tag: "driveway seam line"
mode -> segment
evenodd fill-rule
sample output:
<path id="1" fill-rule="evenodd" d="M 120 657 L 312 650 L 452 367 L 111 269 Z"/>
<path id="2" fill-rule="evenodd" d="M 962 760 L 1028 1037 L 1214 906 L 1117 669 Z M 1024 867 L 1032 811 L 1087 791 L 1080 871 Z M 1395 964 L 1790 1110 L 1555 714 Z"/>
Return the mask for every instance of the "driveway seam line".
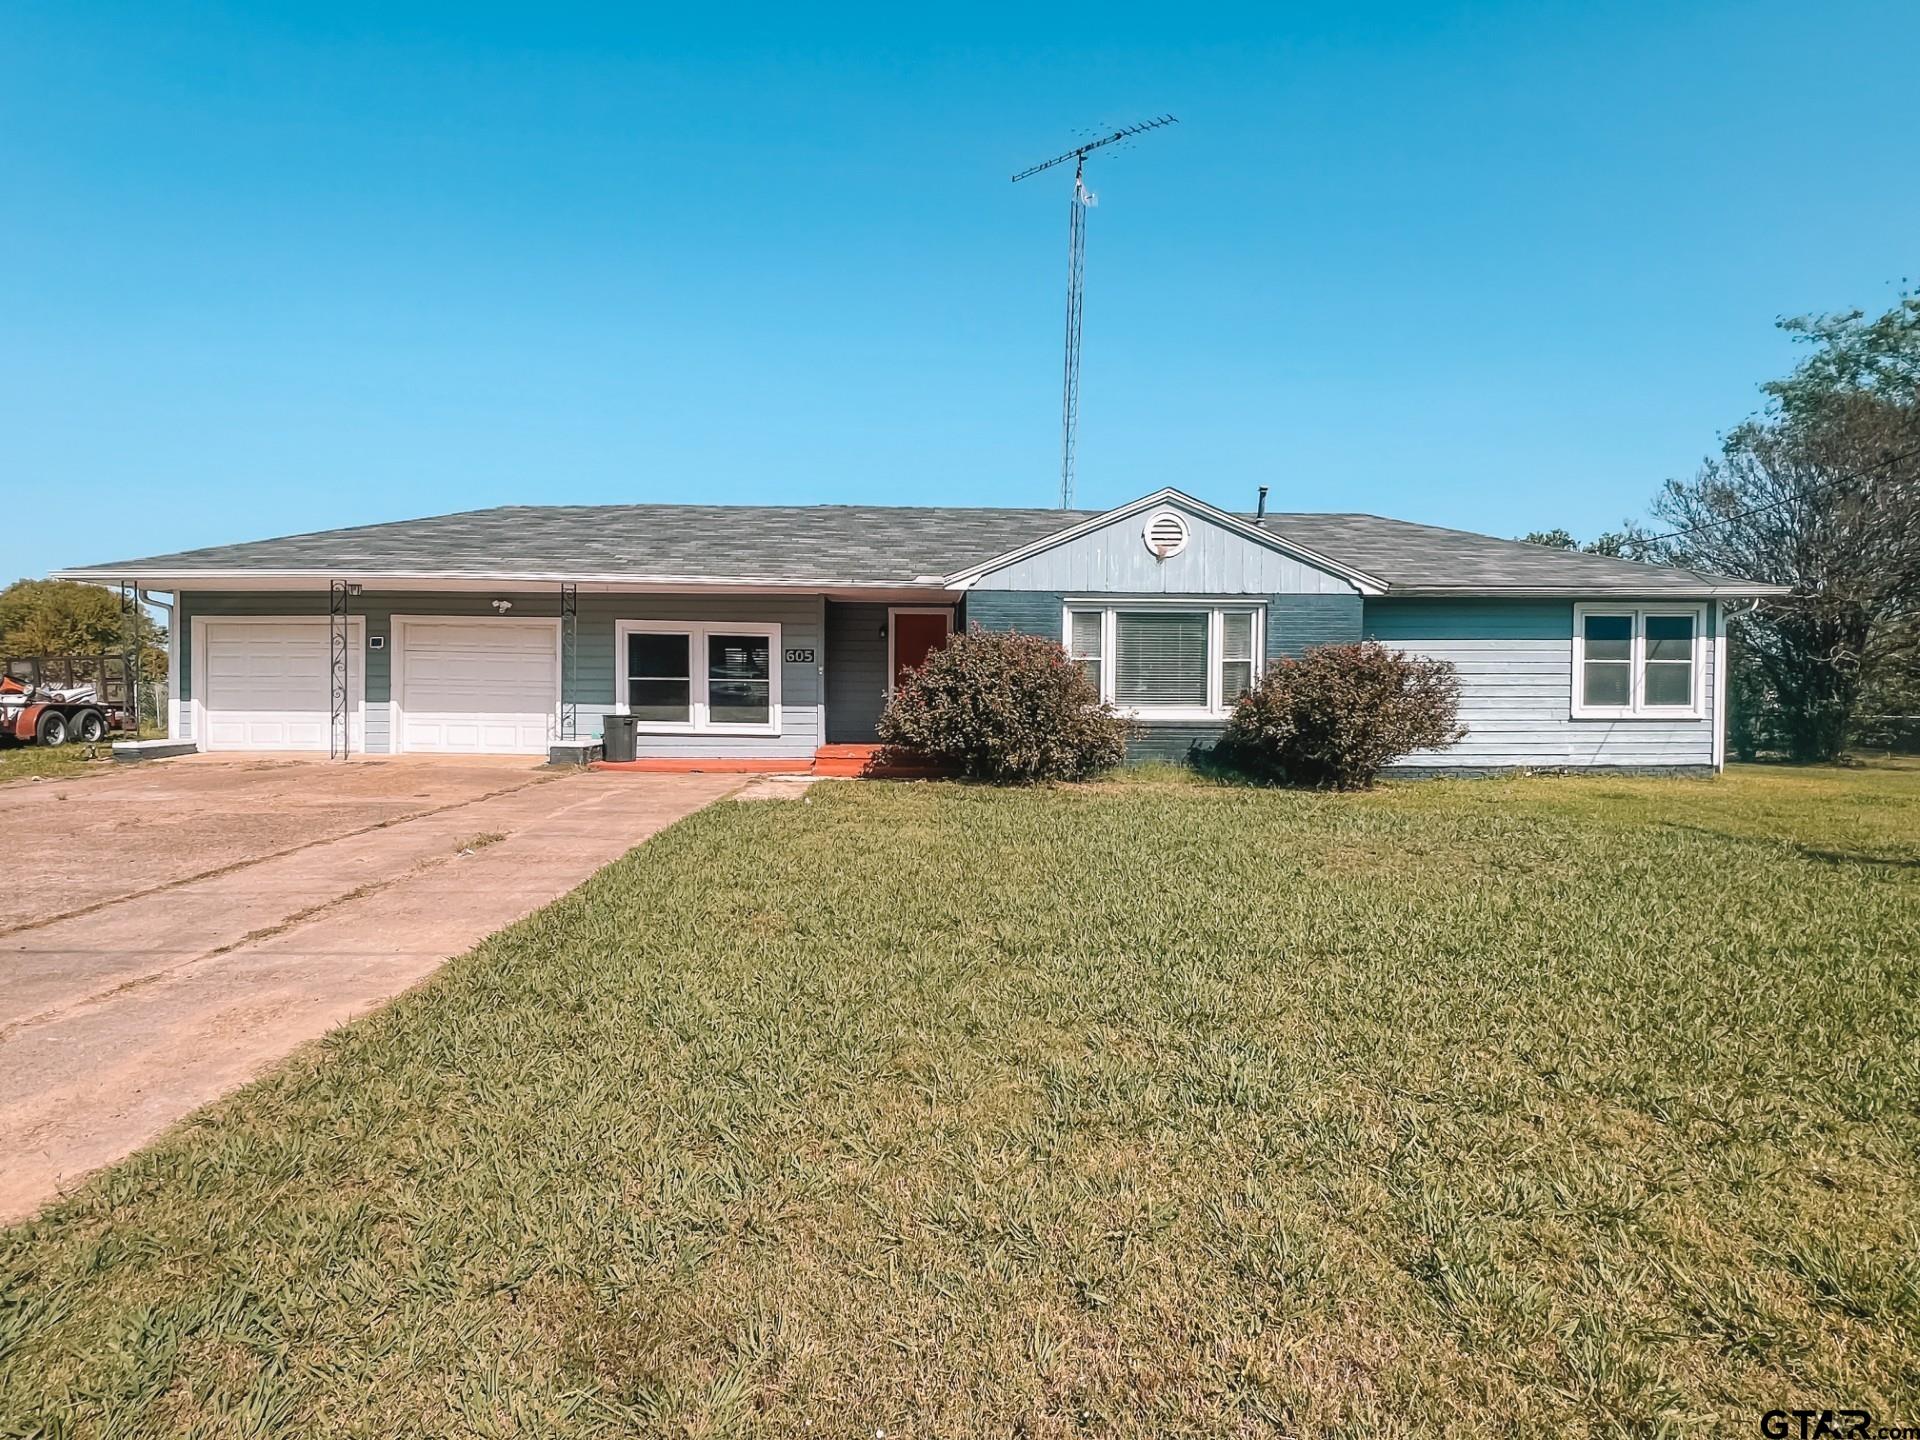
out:
<path id="1" fill-rule="evenodd" d="M 463 851 L 450 854 L 424 857 L 405 870 L 363 884 L 343 894 L 333 896 L 285 917 L 280 921 L 161 968 L 127 980 L 64 1005 L 55 1006 L 0 1027 L 0 1044 L 29 1029 L 62 1020 L 141 988 L 169 980 L 194 967 L 244 947 L 288 934 L 333 910 L 377 894 L 462 858 Z M 542 820 L 604 803 L 607 792 L 592 792 L 546 816 Z M 745 781 L 717 795 L 709 804 L 730 798 L 745 786 Z M 527 786 L 517 786 L 495 793 L 504 796 Z M 294 850 L 335 842 L 323 839 Z M 350 839 L 360 831 L 333 837 L 339 841 Z M 468 803 L 478 803 L 496 796 L 481 796 Z M 554 897 L 555 901 L 573 890 L 577 885 Z M 440 812 L 428 811 L 415 818 Z M 442 810 L 461 808 L 455 804 Z M 217 871 L 209 879 L 227 872 Z"/>
<path id="2" fill-rule="evenodd" d="M 54 1007 L 0 1027 L 0 1044 L 12 1039 L 25 1030 L 65 1018 L 128 993 L 170 979 L 195 966 L 249 945 L 283 935 L 331 910 L 378 893 L 459 857 L 455 856 L 424 858 L 407 869 L 377 881 L 367 882 L 344 894 L 334 896 L 287 916 L 283 920 L 145 974 L 136 976 L 65 1005 Z"/>
<path id="3" fill-rule="evenodd" d="M 141 890 L 111 897 L 66 911 L 38 918 L 7 928 L 0 928 L 0 939 L 92 914 L 116 905 L 157 895 L 205 880 L 218 878 L 318 846 L 354 838 L 396 825 L 447 813 L 541 784 L 572 778 L 564 775 L 546 775 L 445 805 L 401 814 L 352 830 L 311 840 L 279 850 L 241 860 Z"/>

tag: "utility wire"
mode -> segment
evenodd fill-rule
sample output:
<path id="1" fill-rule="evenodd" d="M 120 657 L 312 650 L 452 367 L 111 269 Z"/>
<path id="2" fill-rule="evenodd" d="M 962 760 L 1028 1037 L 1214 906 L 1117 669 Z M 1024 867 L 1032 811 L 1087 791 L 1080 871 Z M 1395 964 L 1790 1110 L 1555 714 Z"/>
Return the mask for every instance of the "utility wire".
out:
<path id="1" fill-rule="evenodd" d="M 1632 537 L 1633 543 L 1639 546 L 1647 546 L 1694 533 L 1700 530 L 1726 524 L 1801 501 L 1804 497 L 1795 495 L 1760 505 L 1731 515 L 1723 516 L 1668 533 L 1645 537 Z M 1901 453 L 1887 456 L 1875 470 L 1847 473 L 1833 478 L 1829 485 L 1837 485 L 1851 479 L 1864 479 L 1880 470 L 1889 469 L 1908 459 L 1920 457 L 1920 445 Z"/>

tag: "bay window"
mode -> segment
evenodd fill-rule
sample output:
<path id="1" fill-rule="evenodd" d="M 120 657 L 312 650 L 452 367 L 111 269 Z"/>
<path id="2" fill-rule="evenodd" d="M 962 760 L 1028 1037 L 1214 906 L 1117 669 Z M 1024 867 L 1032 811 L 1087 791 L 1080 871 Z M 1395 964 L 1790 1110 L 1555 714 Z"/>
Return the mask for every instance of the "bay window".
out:
<path id="1" fill-rule="evenodd" d="M 1572 715 L 1583 718 L 1699 718 L 1703 713 L 1706 607 L 1697 605 L 1607 604 L 1595 602 L 1576 605 L 1574 618 Z"/>
<path id="2" fill-rule="evenodd" d="M 617 710 L 638 718 L 641 730 L 779 734 L 779 629 L 778 625 L 688 622 L 623 621 L 616 624 Z"/>
<path id="3" fill-rule="evenodd" d="M 1260 607 L 1187 604 L 1115 604 L 1069 602 L 1063 624 L 1069 656 L 1097 686 L 1103 698 L 1145 719 L 1209 719 L 1223 717 L 1258 676 L 1263 613 Z"/>

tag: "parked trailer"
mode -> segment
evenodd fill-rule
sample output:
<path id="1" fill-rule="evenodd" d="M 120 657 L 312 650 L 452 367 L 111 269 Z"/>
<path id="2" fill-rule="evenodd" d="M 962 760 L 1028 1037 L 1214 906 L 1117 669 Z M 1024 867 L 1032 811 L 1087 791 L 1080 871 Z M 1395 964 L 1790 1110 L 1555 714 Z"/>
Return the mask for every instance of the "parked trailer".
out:
<path id="1" fill-rule="evenodd" d="M 120 707 L 101 702 L 93 685 L 64 688 L 50 688 L 24 684 L 10 675 L 0 676 L 0 741 L 56 747 L 75 741 L 90 744 L 102 743 L 114 731 L 125 727 L 125 715 Z"/>
<path id="2" fill-rule="evenodd" d="M 127 683 L 127 662 L 116 655 L 38 655 L 5 661 L 0 674 L 0 744 L 62 746 L 71 741 L 95 746 L 117 730 L 127 730 L 131 721 L 132 686 Z"/>

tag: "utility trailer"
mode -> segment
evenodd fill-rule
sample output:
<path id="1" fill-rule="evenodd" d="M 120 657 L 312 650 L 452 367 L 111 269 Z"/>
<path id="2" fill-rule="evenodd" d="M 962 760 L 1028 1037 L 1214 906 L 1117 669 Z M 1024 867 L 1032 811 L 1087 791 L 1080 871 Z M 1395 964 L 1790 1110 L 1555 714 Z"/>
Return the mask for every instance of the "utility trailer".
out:
<path id="1" fill-rule="evenodd" d="M 123 657 L 97 654 L 93 656 L 34 656 L 6 660 L 0 675 L 0 743 L 31 744 L 54 747 L 73 742 L 97 745 L 116 733 L 138 728 L 136 687 L 128 683 L 128 667 Z"/>

